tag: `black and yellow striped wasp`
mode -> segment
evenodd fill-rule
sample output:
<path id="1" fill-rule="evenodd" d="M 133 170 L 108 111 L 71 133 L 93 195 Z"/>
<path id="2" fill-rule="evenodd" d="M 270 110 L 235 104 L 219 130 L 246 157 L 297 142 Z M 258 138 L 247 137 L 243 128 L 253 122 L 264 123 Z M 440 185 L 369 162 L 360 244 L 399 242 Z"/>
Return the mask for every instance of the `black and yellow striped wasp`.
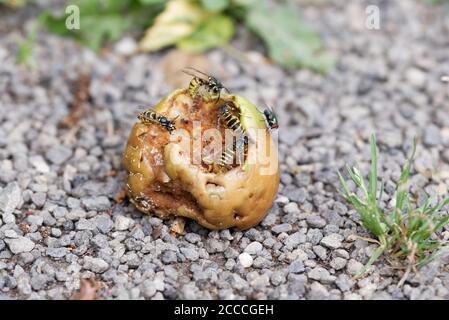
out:
<path id="1" fill-rule="evenodd" d="M 217 165 L 220 171 L 227 165 L 233 163 L 234 156 L 235 154 L 235 150 L 232 148 L 226 148 L 222 153 L 218 162 Z"/>
<path id="2" fill-rule="evenodd" d="M 174 124 L 174 121 L 170 120 L 165 116 L 162 115 L 151 109 L 146 109 L 148 110 L 143 111 L 137 116 L 140 121 L 144 124 L 147 124 L 152 123 L 157 124 L 166 129 L 171 134 L 176 128 Z"/>
<path id="3" fill-rule="evenodd" d="M 216 164 L 216 168 L 218 168 L 218 172 L 222 172 L 225 167 L 229 165 L 235 164 L 239 164 L 243 163 L 247 155 L 248 149 L 246 146 L 240 147 L 236 144 L 238 143 L 233 143 L 231 146 L 224 149 L 220 156 L 220 158 Z M 235 162 L 234 160 L 235 157 Z"/>
<path id="4" fill-rule="evenodd" d="M 263 110 L 263 112 L 259 110 L 258 111 L 263 114 L 264 118 L 265 119 L 260 121 L 265 121 L 267 127 L 272 130 L 280 128 L 279 127 L 279 125 L 277 117 L 272 108 L 267 106 L 267 108 Z M 249 116 L 244 116 L 247 117 Z"/>
<path id="5" fill-rule="evenodd" d="M 248 142 L 248 136 L 238 117 L 234 113 L 234 109 L 229 103 L 224 103 L 218 107 L 218 111 L 219 119 L 222 123 L 225 128 L 231 129 L 236 137 L 236 141 L 231 147 L 227 147 L 222 153 L 219 162 L 216 164 L 221 172 L 225 166 L 233 163 L 235 156 L 237 162 L 240 156 L 241 157 L 243 152 L 244 157 L 247 151 Z"/>
<path id="6" fill-rule="evenodd" d="M 219 109 L 219 118 L 225 128 L 231 129 L 238 139 L 243 139 L 243 144 L 246 145 L 248 144 L 248 137 L 245 130 L 242 125 L 239 118 L 233 113 L 233 107 L 226 103 L 220 105 L 218 111 Z"/>
<path id="7" fill-rule="evenodd" d="M 219 101 L 222 89 L 228 92 L 230 91 L 222 85 L 223 84 L 214 77 L 194 68 L 190 67 L 183 70 L 183 72 L 193 77 L 189 84 L 189 93 L 192 98 L 195 98 L 200 91 L 203 86 L 206 91 L 206 95 L 202 95 L 203 101 L 208 102 L 215 99 L 215 103 Z"/>

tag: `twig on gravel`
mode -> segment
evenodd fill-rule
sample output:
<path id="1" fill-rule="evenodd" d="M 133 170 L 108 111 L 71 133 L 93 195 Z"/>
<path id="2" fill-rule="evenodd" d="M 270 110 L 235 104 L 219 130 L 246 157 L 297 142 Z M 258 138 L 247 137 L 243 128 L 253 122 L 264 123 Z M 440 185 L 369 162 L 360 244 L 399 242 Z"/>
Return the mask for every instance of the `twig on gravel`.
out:
<path id="1" fill-rule="evenodd" d="M 86 113 L 86 109 L 85 104 L 89 97 L 89 90 L 90 78 L 85 73 L 81 73 L 78 78 L 76 82 L 74 87 L 73 94 L 74 99 L 70 107 L 70 111 L 68 115 L 59 123 L 60 127 L 67 128 L 71 128 L 75 126 Z"/>
<path id="2" fill-rule="evenodd" d="M 356 235 L 352 234 L 354 235 L 350 235 L 347 239 L 348 241 L 352 241 L 359 240 L 357 239 L 363 240 L 367 242 L 378 244 L 380 244 L 380 242 L 375 239 L 371 238 L 364 237 Z"/>

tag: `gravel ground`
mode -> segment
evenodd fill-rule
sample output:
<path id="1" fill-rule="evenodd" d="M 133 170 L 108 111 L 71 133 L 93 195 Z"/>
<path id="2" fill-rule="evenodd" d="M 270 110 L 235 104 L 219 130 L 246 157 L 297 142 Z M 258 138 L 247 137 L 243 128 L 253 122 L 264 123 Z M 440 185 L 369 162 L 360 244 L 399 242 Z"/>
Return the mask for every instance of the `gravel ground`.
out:
<path id="1" fill-rule="evenodd" d="M 369 275 L 357 281 L 351 278 L 367 260 L 376 246 L 362 240 L 351 241 L 350 235 L 370 236 L 360 227 L 358 215 L 338 196 L 336 170 L 358 161 L 364 171 L 369 165 L 369 135 L 375 131 L 379 141 L 382 176 L 386 184 L 383 203 L 390 206 L 401 165 L 405 162 L 414 134 L 419 137 L 418 157 L 412 179 L 412 193 L 421 200 L 426 194 L 445 195 L 449 180 L 449 147 L 448 87 L 439 81 L 440 74 L 449 73 L 449 7 L 427 7 L 416 1 L 381 1 L 381 30 L 364 30 L 364 6 L 354 0 L 349 4 L 328 4 L 303 9 L 303 14 L 322 35 L 327 47 L 340 57 L 337 69 L 325 77 L 303 70 L 287 72 L 263 62 L 254 51 L 249 61 L 241 62 L 222 49 L 206 54 L 229 89 L 259 103 L 264 99 L 274 103 L 280 119 L 279 144 L 282 171 L 279 195 L 270 213 L 259 226 L 243 232 L 234 230 L 209 231 L 190 221 L 183 235 L 170 235 L 170 222 L 140 214 L 127 202 L 115 206 L 114 197 L 121 191 L 124 177 L 121 159 L 129 129 L 135 120 L 137 103 L 155 103 L 171 90 L 159 66 L 167 53 L 126 57 L 130 39 L 98 56 L 67 39 L 41 34 L 35 50 L 37 67 L 31 71 L 15 64 L 17 32 L 2 32 L 0 39 L 0 297 L 6 299 L 67 299 L 78 291 L 81 278 L 95 277 L 101 284 L 100 297 L 107 299 L 412 299 L 449 298 L 448 258 L 437 260 L 409 278 L 401 288 L 397 286 L 403 271 L 393 270 L 385 260 L 378 261 Z M 72 99 L 72 88 L 81 71 L 90 76 L 88 111 L 77 125 L 68 130 L 57 125 L 68 113 Z M 6 28 L 22 27 L 28 20 L 22 13 L 0 12 L 0 19 Z M 238 46 L 246 41 L 243 33 L 235 41 Z"/>

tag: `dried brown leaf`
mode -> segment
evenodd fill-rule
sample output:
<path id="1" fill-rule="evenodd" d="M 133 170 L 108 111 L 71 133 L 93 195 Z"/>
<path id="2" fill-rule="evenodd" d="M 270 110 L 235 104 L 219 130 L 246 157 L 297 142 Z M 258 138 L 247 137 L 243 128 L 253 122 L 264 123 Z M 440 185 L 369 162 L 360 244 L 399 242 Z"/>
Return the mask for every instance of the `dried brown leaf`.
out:
<path id="1" fill-rule="evenodd" d="M 80 281 L 80 291 L 72 296 L 69 300 L 101 300 L 101 297 L 97 296 L 97 291 L 100 290 L 101 286 L 100 282 L 93 278 L 85 279 L 81 278 Z"/>
<path id="2" fill-rule="evenodd" d="M 186 220 L 182 217 L 179 217 L 175 218 L 172 224 L 170 229 L 170 233 L 174 236 L 183 234 L 184 232 Z"/>

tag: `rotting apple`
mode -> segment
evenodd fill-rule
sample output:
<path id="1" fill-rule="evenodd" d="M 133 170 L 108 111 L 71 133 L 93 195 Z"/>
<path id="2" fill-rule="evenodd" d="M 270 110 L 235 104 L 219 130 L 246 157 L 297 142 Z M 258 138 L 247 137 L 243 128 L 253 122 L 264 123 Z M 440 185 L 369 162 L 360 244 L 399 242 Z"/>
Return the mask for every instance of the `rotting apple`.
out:
<path id="1" fill-rule="evenodd" d="M 236 95 L 222 95 L 219 102 L 213 101 L 205 102 L 201 99 L 192 99 L 186 89 L 177 89 L 157 104 L 153 110 L 175 120 L 176 128 L 173 135 L 157 124 L 143 124 L 139 122 L 134 125 L 129 136 L 124 157 L 124 166 L 127 172 L 126 192 L 131 202 L 142 212 L 154 214 L 160 218 L 185 217 L 193 219 L 203 226 L 210 229 L 224 229 L 234 227 L 242 230 L 257 225 L 265 216 L 271 207 L 279 185 L 279 164 L 277 148 L 266 126 L 263 116 L 254 105 L 244 98 Z M 202 135 L 209 129 L 219 127 L 217 106 L 225 102 L 233 103 L 240 111 L 240 120 L 249 137 L 247 156 L 244 163 L 234 166 L 223 172 L 211 172 L 202 160 L 200 151 L 200 162 L 193 161 L 198 155 L 192 145 L 199 144 L 203 151 L 207 145 Z M 200 122 L 201 128 L 195 127 Z"/>

